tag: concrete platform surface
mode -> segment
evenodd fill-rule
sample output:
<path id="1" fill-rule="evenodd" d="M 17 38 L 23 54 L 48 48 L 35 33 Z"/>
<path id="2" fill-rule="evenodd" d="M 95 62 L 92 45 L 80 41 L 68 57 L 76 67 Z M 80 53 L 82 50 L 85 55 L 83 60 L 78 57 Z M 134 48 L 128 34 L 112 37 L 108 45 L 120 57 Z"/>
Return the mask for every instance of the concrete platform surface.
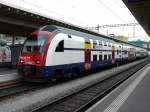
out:
<path id="1" fill-rule="evenodd" d="M 16 69 L 12 69 L 4 68 L 6 69 L 2 68 L 4 69 L 1 68 L 0 71 L 0 83 L 6 82 L 19 79 L 21 77 L 17 74 L 17 70 Z"/>
<path id="2" fill-rule="evenodd" d="M 98 102 L 85 112 L 150 112 L 150 64 L 149 64 L 143 68 L 143 69 L 139 71 L 125 82 L 122 84 L 117 88 L 105 97 L 100 101 Z"/>

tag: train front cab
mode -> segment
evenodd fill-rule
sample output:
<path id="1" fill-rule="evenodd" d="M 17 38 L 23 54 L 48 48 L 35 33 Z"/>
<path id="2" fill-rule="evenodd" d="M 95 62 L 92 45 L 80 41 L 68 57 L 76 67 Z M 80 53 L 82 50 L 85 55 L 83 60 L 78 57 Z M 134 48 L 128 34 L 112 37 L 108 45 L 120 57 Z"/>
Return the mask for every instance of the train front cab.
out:
<path id="1" fill-rule="evenodd" d="M 30 37 L 29 36 L 25 42 L 24 46 L 20 55 L 20 57 L 18 67 L 18 74 L 24 77 L 23 78 L 23 79 L 28 80 L 33 79 L 39 77 L 39 80 L 44 78 L 43 75 L 49 74 L 46 69 L 45 64 L 48 48 L 52 39 L 53 38 L 55 34 L 50 32 L 44 31 L 35 31 L 37 32 L 33 32 Z"/>

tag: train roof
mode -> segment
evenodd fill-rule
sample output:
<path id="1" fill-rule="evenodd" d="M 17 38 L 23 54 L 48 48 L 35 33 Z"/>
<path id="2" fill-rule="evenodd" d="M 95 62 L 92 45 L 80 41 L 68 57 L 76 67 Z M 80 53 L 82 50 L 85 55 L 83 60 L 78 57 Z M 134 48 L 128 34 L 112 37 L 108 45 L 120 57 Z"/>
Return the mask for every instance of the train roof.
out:
<path id="1" fill-rule="evenodd" d="M 117 42 L 126 44 L 134 46 L 140 48 L 145 49 L 145 48 L 138 46 L 134 45 L 130 43 L 119 40 L 116 39 L 108 36 L 104 35 L 91 31 L 89 33 L 89 30 L 85 30 L 85 32 L 83 29 L 83 31 L 71 29 L 60 26 L 54 25 L 46 25 L 42 27 L 38 30 L 46 31 L 50 31 L 51 32 L 56 30 L 59 31 L 68 31 L 75 32 L 73 31 L 83 33 L 88 35 L 88 34 L 100 37 L 104 37 L 103 38 L 111 40 Z"/>

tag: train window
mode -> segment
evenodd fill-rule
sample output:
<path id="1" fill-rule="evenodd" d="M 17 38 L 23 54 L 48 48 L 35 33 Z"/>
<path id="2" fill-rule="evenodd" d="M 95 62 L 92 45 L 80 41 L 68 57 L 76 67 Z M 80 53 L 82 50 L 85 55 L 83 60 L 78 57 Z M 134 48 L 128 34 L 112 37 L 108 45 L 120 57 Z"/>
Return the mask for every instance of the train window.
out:
<path id="1" fill-rule="evenodd" d="M 63 40 L 59 42 L 56 48 L 55 52 L 64 52 L 64 40 Z"/>
<path id="2" fill-rule="evenodd" d="M 42 34 L 40 35 L 32 35 L 28 38 L 27 39 L 24 44 L 23 51 L 21 52 L 43 52 L 45 44 L 46 40 L 47 42 L 48 36 L 49 35 Z"/>
<path id="3" fill-rule="evenodd" d="M 90 44 L 90 41 L 86 41 L 85 44 Z"/>
<path id="4" fill-rule="evenodd" d="M 109 43 L 108 46 L 111 47 L 111 43 Z"/>
<path id="5" fill-rule="evenodd" d="M 100 47 L 102 44 L 102 42 L 100 40 L 99 43 Z"/>
<path id="6" fill-rule="evenodd" d="M 119 50 L 117 50 L 117 56 L 119 54 Z"/>
<path id="7" fill-rule="evenodd" d="M 108 43 L 104 42 L 104 46 L 107 46 L 107 44 Z"/>
<path id="8" fill-rule="evenodd" d="M 97 61 L 97 55 L 93 55 L 93 61 Z"/>
<path id="9" fill-rule="evenodd" d="M 98 43 L 94 43 L 92 44 L 96 46 L 97 44 Z"/>
<path id="10" fill-rule="evenodd" d="M 99 45 L 98 39 L 97 41 L 96 39 L 96 44 Z"/>
<path id="11" fill-rule="evenodd" d="M 127 51 L 125 49 L 124 54 L 127 54 Z"/>
<path id="12" fill-rule="evenodd" d="M 100 61 L 104 60 L 102 59 L 102 55 L 99 55 L 99 61 Z"/>
<path id="13" fill-rule="evenodd" d="M 111 54 L 109 54 L 108 57 L 109 61 L 111 58 Z"/>
<path id="14" fill-rule="evenodd" d="M 104 58 L 104 60 L 107 60 L 107 55 L 105 53 Z"/>
<path id="15" fill-rule="evenodd" d="M 68 35 L 68 38 L 72 38 L 71 35 Z"/>

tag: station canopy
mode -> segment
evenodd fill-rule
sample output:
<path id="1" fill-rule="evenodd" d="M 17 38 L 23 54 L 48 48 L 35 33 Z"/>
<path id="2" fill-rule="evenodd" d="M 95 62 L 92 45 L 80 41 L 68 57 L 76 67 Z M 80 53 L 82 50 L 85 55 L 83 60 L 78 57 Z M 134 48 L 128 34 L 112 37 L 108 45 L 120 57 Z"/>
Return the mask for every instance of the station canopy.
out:
<path id="1" fill-rule="evenodd" d="M 123 1 L 128 8 L 137 20 L 145 30 L 150 37 L 150 0 L 123 0 Z"/>
<path id="2" fill-rule="evenodd" d="M 15 35 L 16 36 L 25 36 L 32 32 L 34 30 L 42 26 L 47 25 L 57 25 L 72 29 L 85 32 L 88 33 L 95 33 L 93 32 L 85 29 L 79 26 L 74 25 L 70 23 L 69 23 L 59 20 L 52 18 L 48 17 L 50 16 L 43 15 L 39 13 L 32 11 L 32 10 L 21 7 L 19 7 L 13 4 L 10 4 L 6 3 L 3 1 L 4 2 L 0 2 L 0 33 L 7 34 Z"/>

